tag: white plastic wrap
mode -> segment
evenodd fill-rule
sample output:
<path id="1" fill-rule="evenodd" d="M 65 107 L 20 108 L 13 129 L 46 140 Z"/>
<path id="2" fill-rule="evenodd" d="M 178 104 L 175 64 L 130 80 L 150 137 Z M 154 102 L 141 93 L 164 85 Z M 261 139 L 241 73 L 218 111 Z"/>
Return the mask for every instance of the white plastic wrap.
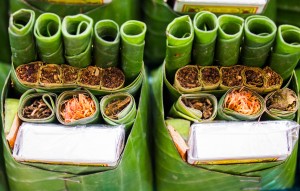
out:
<path id="1" fill-rule="evenodd" d="M 247 122 L 228 122 L 196 123 L 191 126 L 188 144 L 189 148 L 188 153 L 188 163 L 193 164 L 218 164 L 241 163 L 284 160 L 290 155 L 293 150 L 294 146 L 298 139 L 299 124 L 293 121 L 282 121 Z"/>
<path id="2" fill-rule="evenodd" d="M 125 131 L 123 125 L 116 126 L 98 125 L 78 126 L 74 127 L 66 126 L 58 124 L 42 124 L 28 123 L 24 122 L 21 126 L 18 133 L 13 152 L 13 156 L 17 161 L 40 162 L 44 163 L 67 164 L 92 165 L 109 166 L 115 166 L 118 162 L 119 158 L 124 146 L 125 136 Z"/>

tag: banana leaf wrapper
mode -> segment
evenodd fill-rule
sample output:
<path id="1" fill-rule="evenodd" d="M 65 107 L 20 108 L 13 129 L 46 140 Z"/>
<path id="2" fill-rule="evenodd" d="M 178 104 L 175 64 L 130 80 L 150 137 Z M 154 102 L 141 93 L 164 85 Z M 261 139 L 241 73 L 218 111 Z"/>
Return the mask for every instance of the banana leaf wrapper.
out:
<path id="1" fill-rule="evenodd" d="M 194 37 L 194 31 L 192 21 L 190 17 L 186 15 L 174 19 L 167 27 L 166 32 L 167 37 L 166 46 L 166 58 L 165 56 L 166 70 L 167 76 L 173 76 L 178 69 L 190 63 L 191 59 L 192 48 Z"/>
<path id="2" fill-rule="evenodd" d="M 218 34 L 216 46 L 215 60 L 218 65 L 225 66 L 229 66 L 236 65 L 238 62 L 240 51 L 240 47 L 242 40 L 243 37 L 244 19 L 240 17 L 232 15 L 227 15 L 225 14 L 218 17 L 219 26 L 218 30 Z"/>
<path id="3" fill-rule="evenodd" d="M 215 14 L 206 11 L 202 11 L 198 13 L 197 13 L 194 18 L 193 20 L 193 24 L 195 36 L 193 47 L 193 55 L 192 59 L 194 64 L 204 66 L 213 65 L 215 48 L 215 44 L 217 36 L 218 24 L 218 20 Z"/>
<path id="4" fill-rule="evenodd" d="M 251 190 L 255 189 L 268 190 L 274 190 L 290 188 L 293 186 L 295 176 L 297 156 L 297 144 L 292 153 L 285 161 L 270 162 L 266 162 L 243 164 L 215 165 L 206 165 L 192 166 L 182 160 L 169 133 L 165 123 L 166 116 L 164 111 L 171 107 L 169 100 L 173 93 L 164 85 L 164 70 L 162 66 L 156 70 L 152 71 L 151 75 L 153 80 L 152 86 L 153 104 L 153 118 L 155 154 L 155 172 L 156 188 L 158 191 L 162 190 L 166 191 L 173 190 L 192 191 L 205 190 L 209 191 L 220 190 L 218 189 L 237 191 L 243 189 L 247 189 Z M 294 74 L 291 85 L 291 88 L 298 92 L 298 86 L 296 77 Z M 182 123 L 179 123 L 175 129 L 178 129 Z M 172 123 L 174 127 L 177 123 Z M 299 116 L 299 110 L 296 115 Z M 176 181 L 174 181 L 174 177 L 176 177 Z"/>
<path id="5" fill-rule="evenodd" d="M 266 79 L 265 75 L 262 69 L 257 67 L 245 67 L 242 71 L 242 73 L 243 85 L 250 89 L 255 91 L 259 93 L 263 93 L 265 91 L 264 86 L 265 88 Z"/>
<path id="6" fill-rule="evenodd" d="M 100 89 L 100 83 L 103 70 L 101 68 L 94 66 L 88 66 L 88 67 L 80 69 L 78 76 L 78 80 L 77 84 L 80 86 L 91 89 Z"/>
<path id="7" fill-rule="evenodd" d="M 60 66 L 61 68 L 61 75 L 62 85 L 65 87 L 75 87 L 78 79 L 78 74 L 80 69 L 79 68 L 64 64 Z"/>
<path id="8" fill-rule="evenodd" d="M 240 65 L 233 65 L 235 66 L 227 67 L 221 67 L 220 70 L 221 76 L 220 89 L 226 90 L 226 91 L 233 87 L 238 86 L 242 86 L 243 84 L 242 72 L 244 68 L 244 66 Z"/>
<path id="9" fill-rule="evenodd" d="M 87 90 L 73 90 L 71 91 L 66 91 L 60 94 L 57 99 L 56 104 L 56 116 L 59 122 L 63 124 L 64 125 L 83 125 L 93 123 L 95 123 L 99 121 L 100 109 L 98 100 L 92 93 Z M 73 121 L 67 122 L 62 115 L 62 113 L 65 108 L 66 101 L 75 97 L 79 96 L 79 94 L 83 94 L 89 97 L 94 102 L 95 110 L 91 115 L 80 119 L 76 119 Z"/>
<path id="10" fill-rule="evenodd" d="M 187 65 L 177 70 L 175 74 L 174 81 L 174 88 L 176 88 L 179 92 L 186 93 L 194 92 L 199 91 L 202 89 L 202 85 L 200 79 L 200 74 L 199 67 L 195 65 Z"/>
<path id="11" fill-rule="evenodd" d="M 283 88 L 270 93 L 265 97 L 266 110 L 264 114 L 264 116 L 268 119 L 282 120 L 284 119 L 293 120 L 299 107 L 299 99 L 296 93 L 292 90 L 288 88 Z"/>
<path id="12" fill-rule="evenodd" d="M 57 97 L 56 94 L 50 92 L 46 92 L 41 90 L 35 89 L 31 89 L 24 93 L 21 97 L 19 101 L 18 111 L 18 115 L 21 120 L 26 122 L 43 123 L 47 123 L 54 122 L 56 119 L 55 110 L 56 110 L 55 106 L 55 102 Z M 43 100 L 44 104 L 35 105 L 35 108 L 32 108 L 28 109 L 28 108 L 26 113 L 25 108 L 31 105 L 33 104 L 35 100 Z M 28 113 L 27 112 L 32 112 L 30 114 Z M 35 116 L 32 114 L 35 113 Z"/>
<path id="13" fill-rule="evenodd" d="M 55 88 L 56 87 L 60 87 L 62 84 L 62 75 L 61 68 L 58 66 L 60 65 L 52 64 L 48 64 L 40 67 L 39 76 L 39 84 L 40 86 L 51 87 Z"/>
<path id="14" fill-rule="evenodd" d="M 9 1 L 1 1 L 0 4 L 0 16 L 2 19 L 2 20 L 0 24 L 0 31 L 1 41 L 0 56 L 1 54 L 0 62 L 4 62 L 7 63 L 11 62 L 11 56 L 9 40 L 8 32 L 9 14 L 7 10 L 8 10 L 9 5 Z M 0 188 L 1 190 L 1 185 Z"/>
<path id="15" fill-rule="evenodd" d="M 272 51 L 269 63 L 269 64 L 272 69 L 279 74 L 280 74 L 283 79 L 284 80 L 288 79 L 292 74 L 294 69 L 297 65 L 299 63 L 300 55 L 300 28 L 290 25 L 282 25 L 278 27 L 278 29 L 276 38 L 276 42 L 273 48 L 273 53 Z"/>
<path id="16" fill-rule="evenodd" d="M 202 84 L 203 88 L 203 90 L 213 90 L 218 88 L 220 84 L 221 80 L 221 77 L 219 68 L 215 66 L 205 66 L 200 68 L 200 80 Z"/>
<path id="17" fill-rule="evenodd" d="M 265 16 L 258 15 L 254 15 L 248 17 L 245 21 L 244 31 L 245 35 L 244 43 L 242 48 L 241 57 L 241 62 L 243 65 L 256 67 L 260 67 L 264 66 L 268 57 L 274 41 L 277 30 L 277 28 L 275 24 L 272 20 Z"/>
<path id="18" fill-rule="evenodd" d="M 169 116 L 175 118 L 180 118 L 187 119 L 187 120 L 195 122 L 210 121 L 214 120 L 217 114 L 217 100 L 215 96 L 211 94 L 200 93 L 198 94 L 184 94 L 180 96 L 178 100 L 174 103 L 169 112 Z"/>
<path id="19" fill-rule="evenodd" d="M 2 141 L 4 145 L 4 155 L 6 167 L 6 171 L 9 177 L 8 182 L 11 190 L 19 191 L 46 190 L 89 190 L 93 191 L 102 190 L 142 190 L 149 191 L 153 190 L 152 173 L 150 151 L 150 131 L 148 122 L 150 114 L 149 109 L 149 90 L 148 80 L 146 75 L 142 75 L 142 80 L 143 84 L 138 89 L 138 102 L 136 118 L 129 135 L 118 165 L 114 168 L 109 167 L 93 166 L 63 165 L 54 165 L 38 163 L 26 163 L 16 162 L 12 156 L 11 152 L 2 131 Z M 1 108 L 2 118 L 2 126 L 4 123 L 4 115 L 10 115 L 10 113 L 4 113 L 4 100 L 13 95 L 13 90 L 10 86 L 10 78 L 7 78 L 2 96 Z M 132 169 L 135 169 L 133 173 Z"/>
<path id="20" fill-rule="evenodd" d="M 34 30 L 34 34 L 38 51 L 38 54 L 41 60 L 42 61 L 48 63 L 57 64 L 61 64 L 65 63 L 64 57 L 64 53 L 62 37 L 61 31 L 62 27 L 61 25 L 61 21 L 58 15 L 51 13 L 44 13 L 38 17 L 35 23 Z"/>
<path id="21" fill-rule="evenodd" d="M 100 104 L 100 108 L 101 114 L 104 120 L 107 124 L 113 125 L 124 124 L 125 126 L 126 133 L 128 133 L 129 132 L 131 127 L 134 122 L 137 113 L 135 100 L 133 96 L 128 93 L 117 93 L 115 94 L 107 95 L 102 98 L 101 99 Z"/>
<path id="22" fill-rule="evenodd" d="M 118 59 L 120 43 L 120 36 L 119 25 L 115 22 L 112 20 L 101 20 L 96 23 L 94 27 L 94 41 L 93 54 L 94 64 L 97 66 L 102 68 L 115 67 L 118 65 Z"/>
<path id="23" fill-rule="evenodd" d="M 120 89 L 125 85 L 125 76 L 123 72 L 119 69 L 115 67 L 111 67 L 109 68 L 104 68 L 102 71 L 102 75 L 100 85 L 101 90 L 112 91 Z"/>
<path id="24" fill-rule="evenodd" d="M 73 66 L 82 68 L 87 66 L 91 64 L 92 58 L 91 60 L 92 54 L 92 46 L 93 24 L 93 20 L 88 16 L 81 14 L 76 15 L 63 17 L 62 25 L 62 31 L 64 43 L 65 51 L 65 57 L 68 63 Z"/>
<path id="25" fill-rule="evenodd" d="M 33 87 L 37 87 L 39 83 L 40 68 L 42 67 L 43 63 L 38 61 L 36 62 L 32 62 L 28 64 L 24 64 L 19 66 L 14 70 L 14 66 L 12 64 L 12 69 L 14 72 L 19 84 L 25 85 Z M 14 82 L 14 86 L 17 86 L 17 82 L 15 80 Z M 25 89 L 24 93 L 26 91 Z M 29 87 L 28 89 L 30 89 Z"/>
<path id="26" fill-rule="evenodd" d="M 16 67 L 22 64 L 28 63 L 37 59 L 36 45 L 33 33 L 34 27 L 35 18 L 35 14 L 34 11 L 26 9 L 20 9 L 12 14 L 10 17 L 9 22 L 9 29 L 8 27 L 9 34 L 9 38 L 12 55 L 12 61 Z"/>
<path id="27" fill-rule="evenodd" d="M 281 76 L 274 71 L 268 66 L 266 66 L 263 70 L 265 77 L 265 83 L 263 92 L 266 93 L 272 92 L 272 91 L 280 89 L 283 83 L 283 80 Z"/>
<path id="28" fill-rule="evenodd" d="M 135 79 L 137 77 L 141 70 L 143 65 L 143 60 L 145 41 L 145 36 L 147 28 L 145 23 L 135 20 L 131 20 L 122 24 L 120 29 L 121 41 L 121 67 L 124 72 L 126 79 L 126 80 L 131 81 Z"/>

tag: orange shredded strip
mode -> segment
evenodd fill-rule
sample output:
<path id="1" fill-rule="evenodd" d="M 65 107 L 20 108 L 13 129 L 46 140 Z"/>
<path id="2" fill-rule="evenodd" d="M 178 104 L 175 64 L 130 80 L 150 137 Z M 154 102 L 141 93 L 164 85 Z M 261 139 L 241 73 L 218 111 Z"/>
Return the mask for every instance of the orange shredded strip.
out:
<path id="1" fill-rule="evenodd" d="M 78 94 L 78 96 L 74 96 L 74 97 L 68 100 L 66 100 L 62 108 L 64 109 L 61 111 L 61 115 L 66 123 L 72 122 L 80 119 L 88 117 L 94 114 L 96 110 L 96 107 L 94 102 L 90 97 L 83 94 Z"/>
<path id="2" fill-rule="evenodd" d="M 229 109 L 233 110 L 239 113 L 247 115 L 252 115 L 258 113 L 261 108 L 260 102 L 259 99 L 248 90 L 242 88 L 238 90 L 234 90 L 227 95 L 225 99 L 225 104 L 224 106 Z"/>

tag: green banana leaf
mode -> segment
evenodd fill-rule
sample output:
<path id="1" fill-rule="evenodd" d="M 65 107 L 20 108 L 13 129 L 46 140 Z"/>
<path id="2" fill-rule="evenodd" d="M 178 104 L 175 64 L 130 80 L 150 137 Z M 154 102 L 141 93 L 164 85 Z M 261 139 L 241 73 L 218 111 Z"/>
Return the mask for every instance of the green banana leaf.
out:
<path id="1" fill-rule="evenodd" d="M 130 132 L 129 131 L 131 127 L 134 122 L 136 115 L 136 105 L 134 97 L 128 93 L 115 93 L 117 94 L 113 94 L 107 95 L 102 98 L 101 99 L 100 104 L 100 108 L 101 114 L 104 120 L 107 124 L 113 125 L 124 124 L 126 132 Z"/>
<path id="2" fill-rule="evenodd" d="M 64 56 L 64 52 L 61 33 L 61 22 L 60 18 L 56 14 L 50 13 L 44 13 L 38 17 L 35 23 L 34 30 L 34 34 L 36 41 L 39 56 L 41 60 L 42 61 L 47 63 L 58 64 L 63 64 L 65 63 Z"/>
<path id="3" fill-rule="evenodd" d="M 118 65 L 118 58 L 119 52 L 120 36 L 119 25 L 115 22 L 112 20 L 101 20 L 96 23 L 94 27 L 94 31 L 93 56 L 94 64 L 97 66 L 102 68 L 115 67 Z"/>
<path id="4" fill-rule="evenodd" d="M 0 34 L 1 38 L 0 53 L 0 62 L 4 62 L 9 63 L 11 62 L 11 55 L 9 42 L 8 31 L 9 13 L 8 14 L 9 1 L 0 1 L 0 18 L 2 19 L 0 23 Z M 1 186 L 0 188 L 1 190 Z"/>
<path id="5" fill-rule="evenodd" d="M 240 51 L 240 47 L 242 40 L 243 36 L 244 20 L 243 18 L 237 16 L 224 14 L 218 17 L 219 26 L 218 30 L 218 34 L 216 48 L 215 59 L 216 63 L 222 66 L 231 66 L 237 64 L 238 62 Z"/>
<path id="6" fill-rule="evenodd" d="M 2 141 L 4 145 L 4 155 L 9 185 L 10 189 L 16 191 L 20 190 L 24 191 L 39 190 L 89 190 L 93 191 L 104 190 L 142 190 L 149 191 L 153 190 L 152 173 L 150 155 L 150 147 L 149 143 L 150 133 L 148 123 L 150 113 L 149 110 L 149 88 L 147 76 L 142 75 L 143 83 L 139 88 L 139 93 L 136 118 L 129 135 L 118 165 L 114 168 L 94 166 L 55 165 L 36 163 L 21 163 L 14 160 L 5 138 L 3 131 L 2 132 Z M 4 100 L 12 96 L 13 90 L 10 85 L 11 81 L 8 77 L 4 89 L 2 96 L 1 103 L 2 125 L 4 121 L 4 115 L 7 115 L 3 109 Z"/>
<path id="7" fill-rule="evenodd" d="M 248 17 L 245 21 L 244 31 L 245 35 L 244 43 L 242 48 L 241 57 L 241 64 L 248 66 L 262 67 L 265 64 L 274 41 L 277 30 L 277 28 L 275 24 L 272 20 L 267 17 L 259 15 L 254 15 Z"/>
<path id="8" fill-rule="evenodd" d="M 218 25 L 218 20 L 215 14 L 205 11 L 203 11 L 196 14 L 193 20 L 193 24 L 195 35 L 195 37 L 193 47 L 193 56 L 192 61 L 194 64 L 203 66 L 212 65 L 214 60 L 212 59 L 214 58 L 215 44 L 217 36 Z"/>
<path id="9" fill-rule="evenodd" d="M 142 68 L 143 64 L 144 49 L 145 43 L 145 36 L 147 28 L 145 23 L 135 20 L 129 20 L 131 21 L 127 21 L 121 25 L 120 31 L 121 37 L 121 67 L 124 72 L 126 79 L 126 80 L 131 81 L 135 79 L 140 72 Z"/>
<path id="10" fill-rule="evenodd" d="M 56 94 L 49 92 L 42 91 L 37 89 L 31 89 L 24 93 L 20 98 L 18 108 L 18 115 L 21 120 L 26 122 L 43 123 L 48 123 L 52 122 L 56 120 L 55 110 L 56 110 L 55 106 L 55 102 L 57 97 Z M 25 117 L 23 111 L 25 107 L 30 105 L 34 103 L 35 99 L 36 101 L 38 99 L 42 99 L 45 105 L 47 105 L 43 107 L 47 107 L 51 112 L 48 117 L 42 118 L 31 118 Z"/>
<path id="11" fill-rule="evenodd" d="M 196 167 L 188 164 L 182 160 L 172 140 L 165 123 L 165 112 L 171 107 L 171 103 L 169 102 L 172 92 L 168 91 L 164 83 L 164 72 L 163 65 L 156 70 L 152 71 L 151 75 L 152 79 L 153 115 L 154 128 L 155 160 L 155 170 L 156 190 L 162 190 L 166 191 L 170 190 L 193 191 L 204 190 L 208 191 L 219 190 L 229 190 L 233 191 L 244 190 L 253 190 L 257 189 L 264 190 L 273 190 L 289 188 L 293 186 L 296 167 L 297 153 L 297 144 L 290 156 L 285 161 L 244 164 L 216 165 L 201 165 Z M 291 88 L 298 92 L 299 90 L 296 77 L 294 74 L 293 77 Z M 299 112 L 298 110 L 297 116 L 299 116 Z"/>
<path id="12" fill-rule="evenodd" d="M 62 31 L 64 43 L 65 51 L 65 56 L 68 63 L 73 66 L 78 67 L 85 67 L 91 64 L 92 60 L 91 61 L 92 47 L 93 25 L 93 19 L 87 16 L 82 14 L 77 15 L 64 17 L 62 24 Z"/>
<path id="13" fill-rule="evenodd" d="M 166 56 L 165 60 L 166 64 L 166 70 L 167 76 L 173 76 L 178 69 L 188 64 L 191 60 L 191 54 L 194 37 L 194 30 L 191 18 L 188 16 L 182 16 L 173 20 L 167 27 L 166 31 L 167 39 L 166 44 L 167 42 L 166 52 Z"/>
<path id="14" fill-rule="evenodd" d="M 36 47 L 33 32 L 34 29 L 35 15 L 34 11 L 26 9 L 20 9 L 12 14 L 10 17 L 9 22 L 9 29 L 8 27 L 9 34 L 9 38 L 12 55 L 12 61 L 16 67 L 22 64 L 28 63 L 37 59 Z"/>
<path id="15" fill-rule="evenodd" d="M 269 62 L 271 68 L 276 72 L 281 75 L 284 81 L 292 75 L 293 71 L 299 62 L 300 58 L 300 28 L 290 25 L 282 25 L 278 27 L 278 29 L 276 38 L 276 42 L 273 48 L 273 51 Z"/>
<path id="16" fill-rule="evenodd" d="M 210 121 L 214 120 L 217 114 L 217 100 L 215 96 L 210 94 L 208 94 L 202 93 L 204 94 L 198 93 L 200 94 L 185 94 L 181 95 L 177 101 L 173 104 L 169 113 L 169 116 L 175 118 L 180 118 L 187 119 L 187 120 L 195 122 Z"/>

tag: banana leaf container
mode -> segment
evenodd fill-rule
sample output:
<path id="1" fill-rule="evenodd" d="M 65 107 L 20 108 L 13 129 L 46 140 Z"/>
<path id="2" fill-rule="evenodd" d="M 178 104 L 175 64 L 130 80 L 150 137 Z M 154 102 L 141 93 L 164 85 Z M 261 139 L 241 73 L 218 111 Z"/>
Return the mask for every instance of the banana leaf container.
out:
<path id="1" fill-rule="evenodd" d="M 237 164 L 215 165 L 203 165 L 193 166 L 184 161 L 181 157 L 180 152 L 178 152 L 170 134 L 165 120 L 172 105 L 182 95 L 173 89 L 165 76 L 164 65 L 151 72 L 152 82 L 152 97 L 154 113 L 153 117 L 154 125 L 155 163 L 155 172 L 156 190 L 160 191 L 177 190 L 185 191 L 202 190 L 210 191 L 211 190 L 272 190 L 289 189 L 294 185 L 297 159 L 297 143 L 291 155 L 285 161 Z M 291 82 L 289 88 L 293 89 L 295 92 L 299 92 L 296 74 L 293 73 Z M 299 110 L 294 120 L 299 121 Z M 216 97 L 219 97 L 224 94 L 223 92 Z M 169 118 L 167 124 L 171 124 Z M 182 127 L 178 125 L 178 129 L 182 129 Z M 180 124 L 174 121 L 174 124 Z M 182 134 L 184 140 L 186 137 Z M 189 127 L 189 123 L 186 125 Z"/>
<path id="2" fill-rule="evenodd" d="M 7 77 L 3 90 L 1 106 L 1 112 L 3 153 L 5 160 L 5 164 L 8 180 L 9 188 L 14 191 L 23 190 L 21 191 L 32 190 L 107 190 L 152 190 L 152 172 L 150 156 L 150 151 L 149 138 L 150 134 L 148 126 L 149 113 L 150 89 L 147 77 L 143 67 L 142 84 L 133 88 L 137 89 L 136 94 L 134 95 L 136 103 L 137 113 L 128 135 L 124 150 L 116 167 L 94 166 L 62 165 L 58 165 L 38 163 L 28 163 L 18 162 L 13 158 L 4 134 L 4 119 L 6 115 L 11 115 L 10 112 L 5 114 L 4 103 L 6 98 L 13 98 L 18 99 L 14 93 L 11 84 L 11 78 Z M 102 96 L 94 95 L 100 100 Z"/>
<path id="3" fill-rule="evenodd" d="M 1 1 L 0 4 L 0 15 L 2 19 L 0 23 L 0 35 L 2 38 L 1 43 L 0 56 L 1 54 L 0 61 L 3 62 L 9 63 L 10 61 L 10 56 L 11 56 L 9 43 L 8 34 L 7 27 L 8 29 L 8 21 L 9 15 L 8 11 L 9 1 Z"/>

